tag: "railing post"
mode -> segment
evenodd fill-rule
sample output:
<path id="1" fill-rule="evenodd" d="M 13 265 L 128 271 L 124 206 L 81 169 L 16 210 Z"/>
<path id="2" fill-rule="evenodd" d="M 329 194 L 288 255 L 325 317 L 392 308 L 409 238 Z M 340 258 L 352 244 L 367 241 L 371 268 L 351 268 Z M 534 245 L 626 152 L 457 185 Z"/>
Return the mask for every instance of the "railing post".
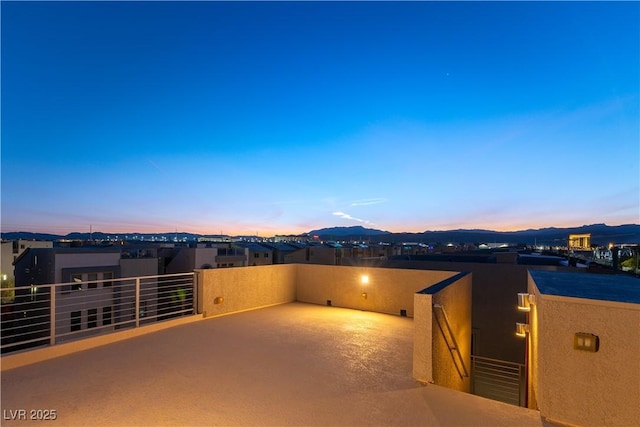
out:
<path id="1" fill-rule="evenodd" d="M 56 339 L 56 287 L 52 284 L 50 287 L 50 344 L 51 346 L 55 345 Z"/>
<path id="2" fill-rule="evenodd" d="M 135 328 L 139 327 L 140 321 L 140 278 L 138 277 L 135 281 Z"/>
<path id="3" fill-rule="evenodd" d="M 198 289 L 199 273 L 194 271 L 192 282 L 192 302 L 193 314 L 197 314 L 198 312 Z"/>

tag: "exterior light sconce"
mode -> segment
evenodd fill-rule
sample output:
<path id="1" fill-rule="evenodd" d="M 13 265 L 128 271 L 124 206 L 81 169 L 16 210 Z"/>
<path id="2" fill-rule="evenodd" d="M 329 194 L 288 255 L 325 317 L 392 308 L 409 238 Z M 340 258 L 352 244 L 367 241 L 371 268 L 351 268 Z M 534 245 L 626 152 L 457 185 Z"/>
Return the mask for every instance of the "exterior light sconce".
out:
<path id="1" fill-rule="evenodd" d="M 361 283 L 364 284 L 368 284 L 369 282 L 369 277 L 366 275 L 362 275 L 361 278 Z"/>
<path id="2" fill-rule="evenodd" d="M 516 322 L 516 336 L 523 338 L 525 338 L 526 334 L 530 332 L 530 329 L 529 324 Z"/>
<path id="3" fill-rule="evenodd" d="M 536 303 L 535 302 L 535 296 L 534 294 L 524 293 L 519 293 L 517 294 L 518 300 L 518 309 L 519 311 L 528 312 L 531 310 L 531 305 Z"/>
<path id="4" fill-rule="evenodd" d="M 596 335 L 588 333 L 583 333 L 579 332 L 574 334 L 574 349 L 592 352 L 597 352 L 599 349 L 599 337 Z"/>
<path id="5" fill-rule="evenodd" d="M 224 298 L 220 296 L 214 299 L 214 304 L 222 304 L 224 302 Z"/>
<path id="6" fill-rule="evenodd" d="M 367 299 L 367 293 L 362 293 L 361 296 L 363 299 Z"/>

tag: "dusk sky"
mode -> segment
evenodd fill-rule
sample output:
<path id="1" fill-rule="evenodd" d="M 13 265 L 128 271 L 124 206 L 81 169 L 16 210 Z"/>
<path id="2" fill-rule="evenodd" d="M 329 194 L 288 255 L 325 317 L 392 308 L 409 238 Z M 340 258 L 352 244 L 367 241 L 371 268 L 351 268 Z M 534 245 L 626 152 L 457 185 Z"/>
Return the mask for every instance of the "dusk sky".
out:
<path id="1" fill-rule="evenodd" d="M 72 231 L 135 232 L 174 232 L 274 235 L 305 232 L 321 227 L 358 225 L 395 232 L 474 228 L 508 230 L 603 223 L 610 225 L 640 223 L 640 2 L 587 2 L 412 2 L 406 3 L 272 2 L 1 2 L 1 152 L 1 231 L 32 231 L 65 234 Z"/>

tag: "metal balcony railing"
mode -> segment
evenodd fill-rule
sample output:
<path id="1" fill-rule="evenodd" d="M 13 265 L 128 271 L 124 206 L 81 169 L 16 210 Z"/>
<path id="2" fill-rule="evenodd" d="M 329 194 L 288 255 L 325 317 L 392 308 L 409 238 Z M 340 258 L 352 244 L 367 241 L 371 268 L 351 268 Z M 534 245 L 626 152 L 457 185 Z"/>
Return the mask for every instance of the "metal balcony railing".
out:
<path id="1" fill-rule="evenodd" d="M 515 405 L 522 406 L 526 406 L 525 392 L 526 380 L 526 370 L 524 364 L 516 363 L 477 356 L 472 356 L 472 371 L 471 391 L 473 394 Z"/>
<path id="2" fill-rule="evenodd" d="M 2 353 L 55 344 L 117 331 L 195 313 L 194 288 L 194 273 L 96 280 L 92 281 L 76 281 L 69 283 L 3 288 L 2 310 L 0 324 Z"/>

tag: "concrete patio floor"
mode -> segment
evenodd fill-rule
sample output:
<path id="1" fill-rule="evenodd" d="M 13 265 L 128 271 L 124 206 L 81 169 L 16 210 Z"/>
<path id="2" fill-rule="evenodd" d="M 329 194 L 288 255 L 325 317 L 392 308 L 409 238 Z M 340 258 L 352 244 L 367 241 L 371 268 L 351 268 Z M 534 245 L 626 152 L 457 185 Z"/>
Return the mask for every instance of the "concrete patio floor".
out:
<path id="1" fill-rule="evenodd" d="M 545 426 L 538 412 L 431 385 L 421 385 L 412 378 L 413 319 L 391 315 L 298 303 L 292 303 L 216 318 L 211 318 L 2 372 L 2 426 L 35 425 L 81 426 L 370 426 Z M 7 420 L 17 409 L 36 410 L 56 410 L 57 421 Z"/>

